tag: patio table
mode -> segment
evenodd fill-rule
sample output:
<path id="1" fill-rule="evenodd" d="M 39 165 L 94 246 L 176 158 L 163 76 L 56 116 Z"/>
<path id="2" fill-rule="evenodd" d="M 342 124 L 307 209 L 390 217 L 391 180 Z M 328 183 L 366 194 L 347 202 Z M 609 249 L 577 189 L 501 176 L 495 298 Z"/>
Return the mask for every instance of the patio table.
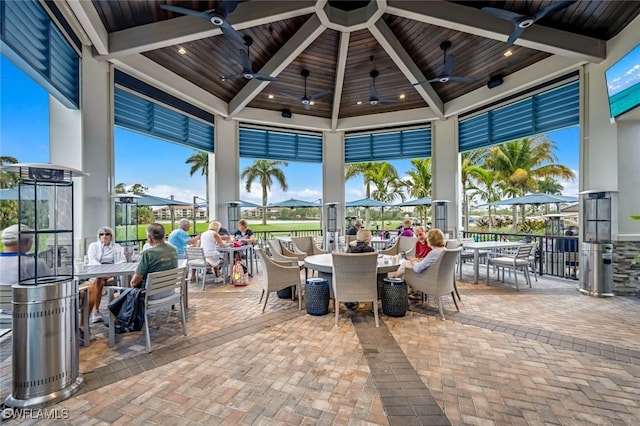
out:
<path id="1" fill-rule="evenodd" d="M 525 243 L 522 242 L 494 241 L 485 241 L 483 242 L 470 242 L 464 243 L 463 248 L 473 250 L 474 254 L 474 284 L 478 284 L 479 272 L 479 251 L 495 251 L 500 249 L 517 247 Z"/>
<path id="2" fill-rule="evenodd" d="M 305 267 L 311 269 L 327 274 L 332 274 L 332 254 L 329 253 L 307 256 L 304 260 Z M 385 274 L 396 271 L 402 260 L 399 256 L 383 255 L 378 255 L 377 270 L 378 275 Z"/>

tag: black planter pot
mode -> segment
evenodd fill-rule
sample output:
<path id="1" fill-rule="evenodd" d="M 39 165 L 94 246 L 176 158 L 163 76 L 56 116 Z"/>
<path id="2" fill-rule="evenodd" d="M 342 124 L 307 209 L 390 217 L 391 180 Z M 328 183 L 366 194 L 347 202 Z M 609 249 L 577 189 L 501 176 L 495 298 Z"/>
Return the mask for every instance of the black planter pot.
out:
<path id="1" fill-rule="evenodd" d="M 277 291 L 277 297 L 281 299 L 291 299 L 292 297 L 292 287 L 288 287 L 285 289 Z"/>

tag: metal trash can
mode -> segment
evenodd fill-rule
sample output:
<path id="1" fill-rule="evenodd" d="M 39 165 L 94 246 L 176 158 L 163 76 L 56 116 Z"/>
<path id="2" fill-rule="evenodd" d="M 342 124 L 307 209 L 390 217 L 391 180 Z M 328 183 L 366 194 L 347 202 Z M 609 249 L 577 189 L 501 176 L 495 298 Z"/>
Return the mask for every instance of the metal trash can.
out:
<path id="1" fill-rule="evenodd" d="M 64 281 L 56 281 L 56 277 L 46 277 L 47 283 L 35 285 L 16 284 L 12 286 L 13 308 L 13 345 L 12 365 L 13 369 L 12 392 L 4 401 L 7 406 L 19 408 L 39 408 L 64 400 L 76 392 L 83 383 L 83 377 L 79 373 L 78 283 L 67 276 Z"/>
<path id="2" fill-rule="evenodd" d="M 305 301 L 307 313 L 311 315 L 318 316 L 329 314 L 329 306 L 330 292 L 327 280 L 323 278 L 309 278 L 305 284 Z"/>
<path id="3" fill-rule="evenodd" d="M 408 306 L 408 296 L 407 287 L 404 279 L 398 278 L 384 278 L 383 290 L 381 299 L 382 305 L 382 310 L 385 315 L 396 317 L 400 317 L 405 316 Z"/>

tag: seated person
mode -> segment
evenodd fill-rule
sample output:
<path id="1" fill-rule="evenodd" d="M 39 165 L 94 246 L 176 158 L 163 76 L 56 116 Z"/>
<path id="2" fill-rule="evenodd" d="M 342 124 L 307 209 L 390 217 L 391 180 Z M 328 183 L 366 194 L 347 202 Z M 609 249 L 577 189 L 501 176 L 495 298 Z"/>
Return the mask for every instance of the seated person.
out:
<path id="1" fill-rule="evenodd" d="M 367 229 L 360 229 L 357 233 L 356 240 L 351 242 L 347 250 L 348 253 L 360 253 L 373 252 L 376 250 L 371 246 L 371 242 L 372 236 L 371 231 Z"/>
<path id="2" fill-rule="evenodd" d="M 375 252 L 375 249 L 371 245 L 371 241 L 372 235 L 370 230 L 366 229 L 360 229 L 357 234 L 356 240 L 351 242 L 347 250 L 347 253 L 362 253 Z M 358 306 L 358 302 L 345 302 L 345 306 L 349 309 L 356 309 Z"/>
<path id="3" fill-rule="evenodd" d="M 402 229 L 399 230 L 398 235 L 398 236 L 402 236 L 413 237 L 414 233 L 411 225 L 411 221 L 409 218 L 405 218 L 402 225 Z"/>
<path id="4" fill-rule="evenodd" d="M 118 244 L 114 242 L 114 231 L 110 228 L 105 226 L 99 228 L 97 237 L 98 241 L 91 243 L 87 249 L 88 265 L 94 265 L 105 264 L 126 263 L 126 259 L 124 249 Z M 91 323 L 103 322 L 103 317 L 100 311 L 100 307 L 104 285 L 109 281 L 113 282 L 113 277 L 99 277 L 90 279 L 90 286 L 88 290 L 89 299 L 88 302 L 88 307 L 90 314 L 90 319 Z"/>
<path id="5" fill-rule="evenodd" d="M 178 268 L 178 257 L 176 247 L 165 242 L 165 231 L 164 226 L 158 223 L 153 223 L 148 225 L 146 231 L 147 237 L 147 241 L 151 247 L 143 252 L 141 256 L 140 261 L 130 282 L 130 287 L 141 288 L 145 288 L 147 276 L 150 273 Z M 149 298 L 159 298 L 166 297 L 165 294 L 160 293 Z M 175 290 L 169 290 L 166 292 L 171 292 Z"/>
<path id="6" fill-rule="evenodd" d="M 238 223 L 238 230 L 234 234 L 235 241 L 242 241 L 243 245 L 252 244 L 252 245 L 256 243 L 255 237 L 253 232 L 248 226 L 246 220 L 242 219 Z"/>
<path id="7" fill-rule="evenodd" d="M 362 228 L 362 220 L 360 219 L 356 219 L 356 220 L 352 226 L 346 231 L 346 235 L 357 235 L 358 231 Z"/>
<path id="8" fill-rule="evenodd" d="M 229 245 L 224 242 L 218 232 L 221 227 L 220 221 L 213 220 L 208 226 L 208 230 L 201 234 L 200 238 L 200 242 L 207 264 L 213 269 L 216 276 L 215 282 L 217 283 L 223 280 L 220 276 L 218 265 L 219 265 L 222 259 L 217 249 L 219 247 L 226 247 Z"/>
<path id="9" fill-rule="evenodd" d="M 190 223 L 188 219 L 182 218 L 179 222 L 179 227 L 175 230 L 169 235 L 168 242 L 176 248 L 179 258 L 185 258 L 186 255 L 185 250 L 186 245 L 197 245 L 199 238 L 198 236 L 192 237 L 188 232 L 190 228 Z"/>
<path id="10" fill-rule="evenodd" d="M 435 261 L 445 248 L 445 241 L 444 234 L 438 229 L 432 229 L 425 234 L 423 227 L 417 227 L 416 232 L 418 239 L 416 243 L 416 256 L 409 259 L 404 260 L 397 271 L 389 273 L 388 276 L 392 278 L 403 277 L 406 268 L 411 268 L 416 272 L 421 272 L 429 267 Z M 426 249 L 423 247 L 426 245 Z M 418 256 L 425 255 L 422 257 Z"/>
<path id="11" fill-rule="evenodd" d="M 231 240 L 231 236 L 232 237 L 230 233 L 226 228 L 222 227 L 221 226 L 218 232 L 221 237 L 223 241 L 227 242 Z"/>
<path id="12" fill-rule="evenodd" d="M 37 273 L 38 277 L 51 276 L 51 271 L 44 260 L 26 254 L 31 250 L 33 243 L 33 235 L 24 233 L 32 230 L 26 226 L 16 224 L 8 227 L 3 230 L 2 235 L 3 250 L 0 254 L 0 285 L 6 285 L 10 286 L 17 283 L 21 280 L 25 280 L 35 278 Z M 10 312 L 2 312 L 9 314 Z"/>

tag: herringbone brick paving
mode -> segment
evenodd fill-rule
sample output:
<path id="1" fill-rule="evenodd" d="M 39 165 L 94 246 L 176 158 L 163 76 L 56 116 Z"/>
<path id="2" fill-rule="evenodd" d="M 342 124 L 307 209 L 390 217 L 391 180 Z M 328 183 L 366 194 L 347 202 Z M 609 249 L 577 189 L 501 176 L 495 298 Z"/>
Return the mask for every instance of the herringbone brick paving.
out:
<path id="1" fill-rule="evenodd" d="M 260 275 L 246 288 L 210 284 L 203 293 L 196 285 L 190 287 L 189 336 L 182 336 L 175 314 L 164 327 L 152 331 L 153 353 L 145 355 L 143 333 L 120 336 L 114 349 L 106 345 L 106 327 L 93 325 L 95 339 L 89 348 L 81 348 L 81 369 L 88 381 L 82 392 L 57 405 L 70 409 L 69 424 L 343 424 L 362 425 L 429 424 L 431 412 L 406 415 L 408 410 L 430 406 L 440 418 L 453 425 L 561 424 L 566 425 L 640 425 L 640 337 L 636 329 L 640 319 L 640 299 L 631 297 L 591 298 L 576 292 L 576 282 L 543 280 L 519 291 L 503 283 L 458 284 L 462 299 L 459 314 L 451 302 L 445 305 L 447 321 L 442 321 L 434 307 L 413 303 L 406 317 L 394 318 L 383 316 L 380 329 L 374 329 L 372 312 L 363 304 L 355 313 L 342 311 L 339 328 L 333 327 L 333 315 L 316 317 L 297 310 L 297 302 L 272 298 L 261 316 L 259 303 Z M 0 363 L 2 398 L 9 393 L 10 356 Z M 378 358 L 383 351 L 391 352 L 390 362 L 399 372 L 392 379 Z M 397 396 L 404 380 L 409 384 L 415 376 L 418 395 Z M 7 354 L 6 339 L 2 349 Z"/>

